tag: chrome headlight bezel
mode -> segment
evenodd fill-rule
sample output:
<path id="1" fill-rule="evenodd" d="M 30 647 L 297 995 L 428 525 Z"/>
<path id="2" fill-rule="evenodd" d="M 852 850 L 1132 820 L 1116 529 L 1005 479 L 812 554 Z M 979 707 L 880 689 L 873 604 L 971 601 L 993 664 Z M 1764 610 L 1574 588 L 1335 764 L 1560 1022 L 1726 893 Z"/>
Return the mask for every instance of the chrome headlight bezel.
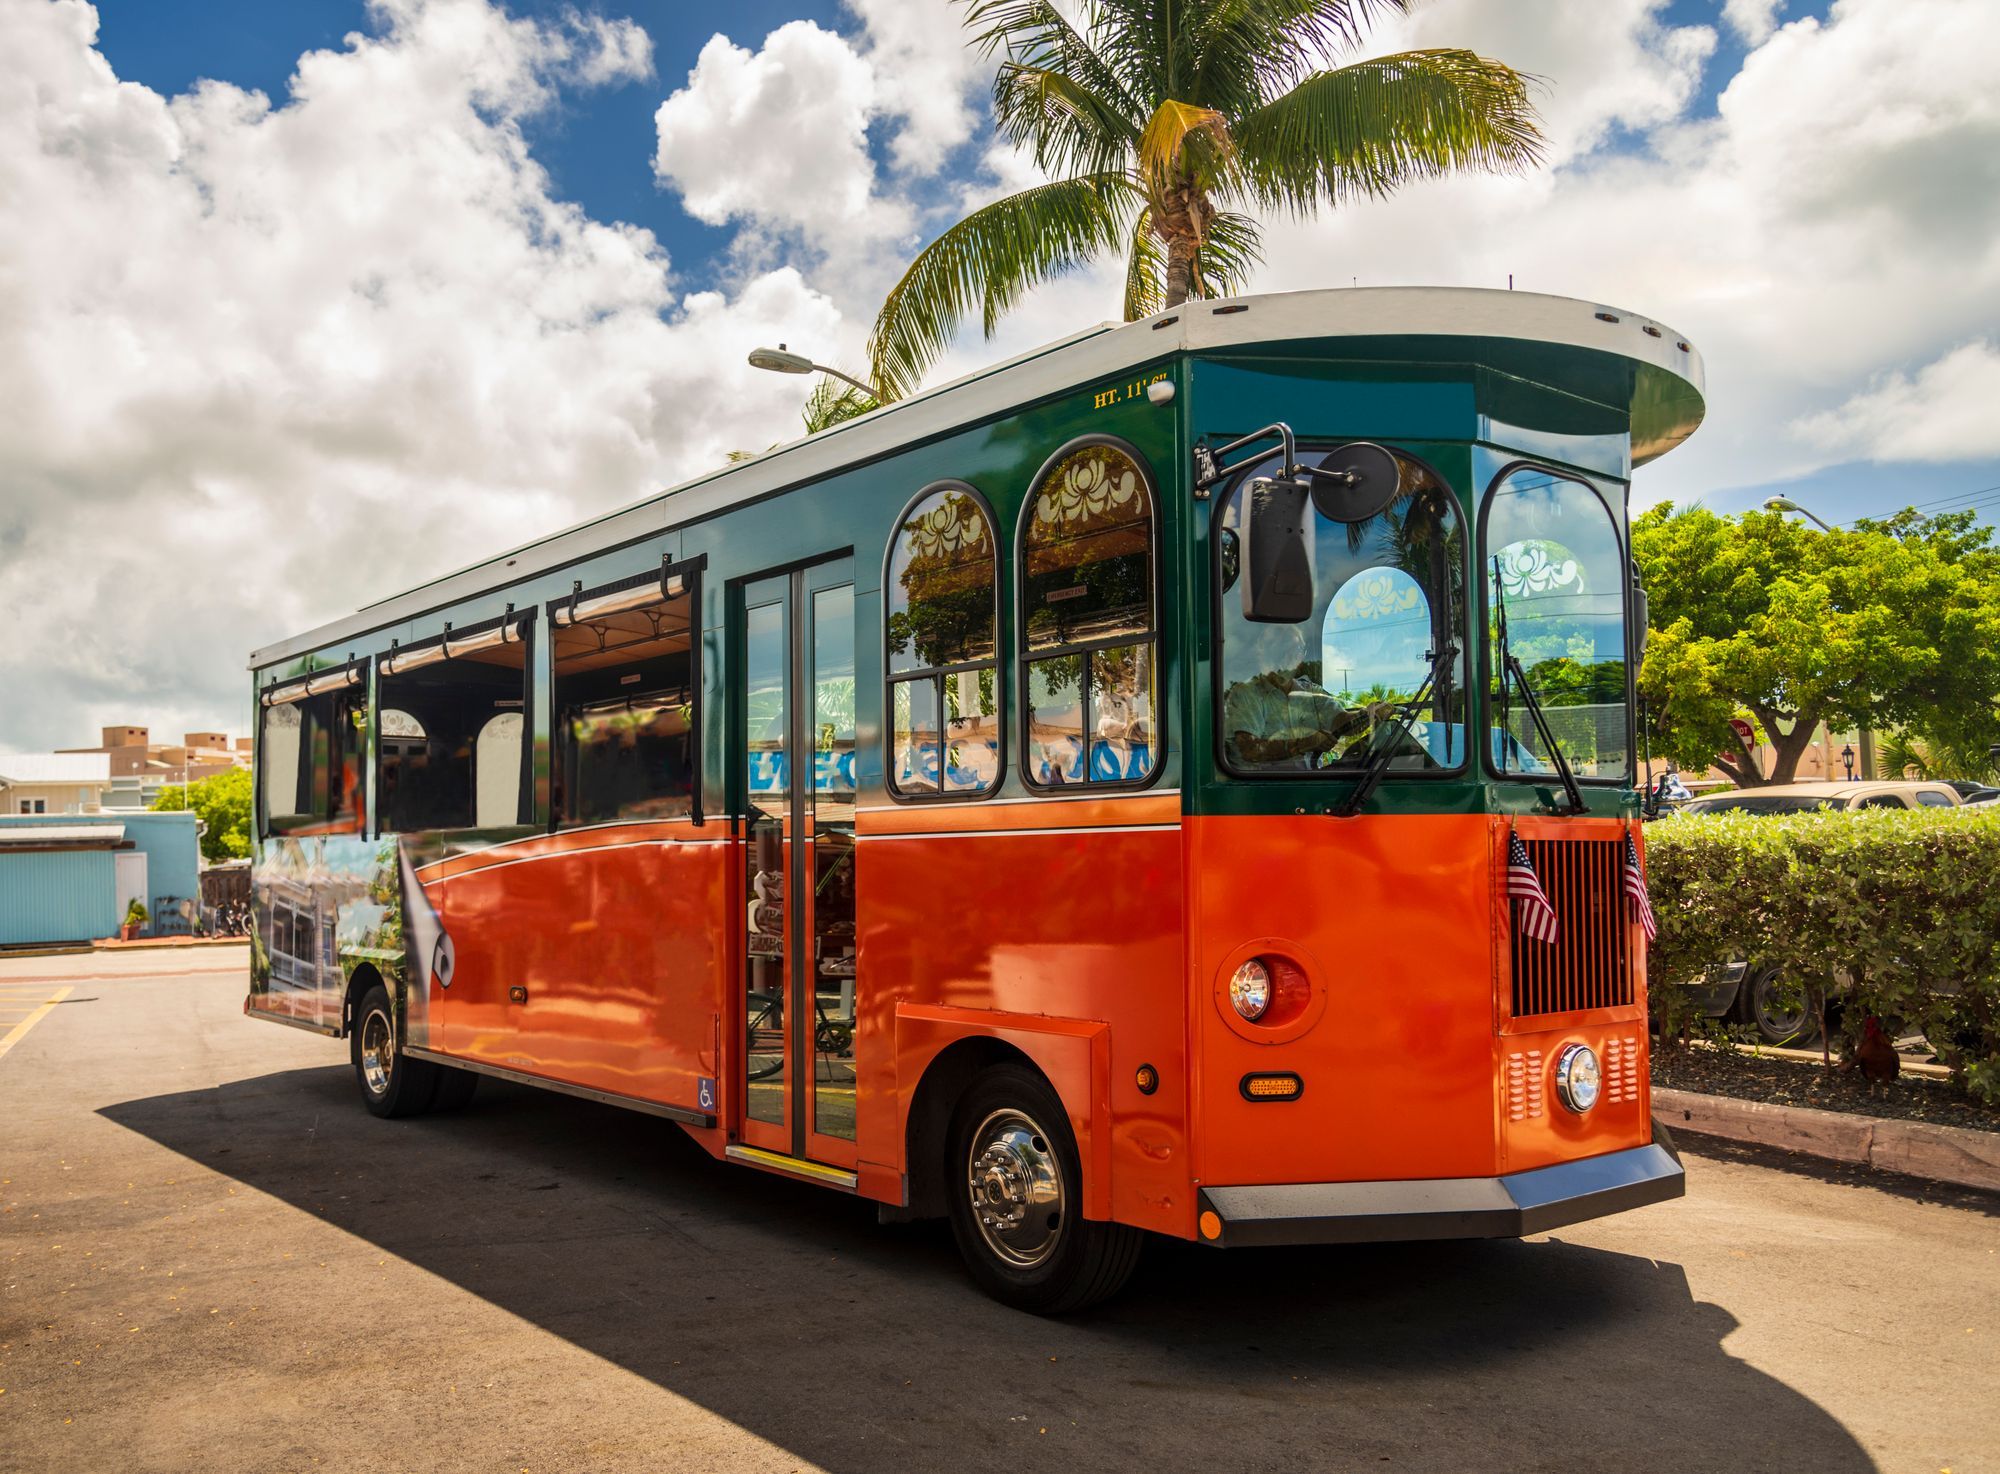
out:
<path id="1" fill-rule="evenodd" d="M 1602 1081 L 1601 1067 L 1595 1051 L 1586 1044 L 1573 1043 L 1563 1049 L 1557 1059 L 1555 1075 L 1556 1094 L 1562 1105 L 1576 1115 L 1587 1114 L 1601 1099 Z"/>

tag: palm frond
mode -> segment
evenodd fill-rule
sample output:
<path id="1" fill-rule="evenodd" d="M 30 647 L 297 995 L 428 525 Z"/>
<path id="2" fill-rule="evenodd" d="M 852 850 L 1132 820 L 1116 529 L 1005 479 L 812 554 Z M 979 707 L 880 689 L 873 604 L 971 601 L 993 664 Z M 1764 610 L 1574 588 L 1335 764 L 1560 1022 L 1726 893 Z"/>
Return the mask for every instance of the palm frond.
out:
<path id="1" fill-rule="evenodd" d="M 1225 172 L 1233 150 L 1227 120 L 1215 110 L 1170 99 L 1161 102 L 1148 121 L 1138 144 L 1139 171 L 1148 184 L 1164 186 L 1185 172 L 1190 164 L 1204 165 L 1199 171 L 1212 176 Z"/>
<path id="2" fill-rule="evenodd" d="M 870 412 L 879 406 L 877 400 L 859 388 L 822 374 L 802 412 L 803 427 L 809 435 Z"/>
<path id="3" fill-rule="evenodd" d="M 974 40 L 987 55 L 998 55 L 1022 67 L 1058 74 L 1101 99 L 1135 126 L 1148 110 L 1117 70 L 1048 0 L 971 0 L 963 24 L 976 32 Z M 996 113 L 1003 99 L 996 79 L 995 98 Z M 1094 8 L 1086 3 L 1084 10 L 1087 28 Z"/>
<path id="4" fill-rule="evenodd" d="M 1322 199 L 1337 203 L 1356 196 L 1384 196 L 1401 184 L 1470 168 L 1513 173 L 1540 161 L 1543 142 L 1527 76 L 1466 50 L 1439 49 L 1374 58 L 1310 76 L 1288 92 L 1239 121 L 1234 135 L 1252 196 L 1264 205 L 1306 214 Z"/>
<path id="5" fill-rule="evenodd" d="M 1094 173 L 1120 167 L 1138 142 L 1140 126 L 1120 110 L 1123 98 L 1107 97 L 1077 79 L 1053 68 L 1009 61 L 1001 65 L 993 86 L 994 112 L 999 130 L 1013 145 L 1027 149 L 1039 167 L 1053 174 Z"/>
<path id="6" fill-rule="evenodd" d="M 1195 272 L 1200 296 L 1216 297 L 1237 295 L 1247 289 L 1251 274 L 1262 261 L 1262 239 L 1254 219 L 1240 213 L 1224 211 L 1212 217 L 1204 240 L 1196 251 Z"/>
<path id="7" fill-rule="evenodd" d="M 994 202 L 972 213 L 924 247 L 886 298 L 869 339 L 871 381 L 889 401 L 906 396 L 956 334 L 963 319 L 976 307 L 989 337 L 1001 316 L 1026 290 L 1105 251 L 1117 248 L 1139 202 L 1129 177 L 1118 171 L 1041 184 Z"/>
<path id="8" fill-rule="evenodd" d="M 1151 208 L 1142 208 L 1134 224 L 1128 255 L 1122 317 L 1128 322 L 1140 320 L 1161 310 L 1164 300 L 1164 279 L 1165 257 L 1153 232 Z"/>
<path id="9" fill-rule="evenodd" d="M 1194 80 L 1188 94 L 1235 116 L 1247 112 L 1358 45 L 1378 16 L 1408 11 L 1414 0 L 1222 0 L 1203 9 L 1194 26 Z"/>

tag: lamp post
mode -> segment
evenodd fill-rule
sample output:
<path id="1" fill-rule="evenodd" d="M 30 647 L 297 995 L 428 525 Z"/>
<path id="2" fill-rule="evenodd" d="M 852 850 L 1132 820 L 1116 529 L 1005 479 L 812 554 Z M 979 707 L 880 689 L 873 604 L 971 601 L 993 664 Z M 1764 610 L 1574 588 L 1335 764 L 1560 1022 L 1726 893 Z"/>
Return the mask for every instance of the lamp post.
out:
<path id="1" fill-rule="evenodd" d="M 1855 751 L 1852 745 L 1844 745 L 1840 752 L 1840 756 L 1845 766 L 1847 780 L 1852 781 L 1854 777 L 1854 765 Z"/>
<path id="2" fill-rule="evenodd" d="M 806 356 L 789 352 L 786 344 L 780 343 L 776 349 L 761 347 L 754 350 L 747 356 L 750 366 L 769 371 L 793 374 L 821 373 L 843 380 L 867 394 L 879 404 L 884 402 L 881 393 L 871 386 L 836 368 L 816 363 Z"/>
<path id="3" fill-rule="evenodd" d="M 1773 496 L 1766 499 L 1763 505 L 1765 510 L 1780 513 L 1797 513 L 1805 517 L 1817 525 L 1823 530 L 1830 533 L 1836 530 L 1815 514 L 1792 500 L 1781 496 Z"/>

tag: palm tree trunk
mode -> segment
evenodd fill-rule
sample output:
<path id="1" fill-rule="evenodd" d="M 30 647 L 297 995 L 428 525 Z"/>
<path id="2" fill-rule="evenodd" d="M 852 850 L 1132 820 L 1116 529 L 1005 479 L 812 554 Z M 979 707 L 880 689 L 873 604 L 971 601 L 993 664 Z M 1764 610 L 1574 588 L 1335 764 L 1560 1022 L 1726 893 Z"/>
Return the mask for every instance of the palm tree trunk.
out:
<path id="1" fill-rule="evenodd" d="M 1164 307 L 1170 310 L 1183 304 L 1197 292 L 1196 256 L 1213 210 L 1199 186 L 1191 182 L 1185 182 L 1163 194 L 1152 206 L 1154 229 L 1166 244 L 1165 294 Z"/>

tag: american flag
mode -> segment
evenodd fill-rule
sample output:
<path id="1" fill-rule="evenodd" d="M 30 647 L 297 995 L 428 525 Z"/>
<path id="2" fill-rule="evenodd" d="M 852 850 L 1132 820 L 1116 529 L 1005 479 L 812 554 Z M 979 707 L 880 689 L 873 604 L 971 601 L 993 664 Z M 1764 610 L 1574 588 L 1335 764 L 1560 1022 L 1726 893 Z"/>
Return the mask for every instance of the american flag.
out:
<path id="1" fill-rule="evenodd" d="M 1637 918 L 1650 944 L 1656 937 L 1657 926 L 1633 837 L 1628 829 L 1625 855 L 1624 890 L 1634 905 Z"/>
<path id="2" fill-rule="evenodd" d="M 1517 911 L 1518 929 L 1522 934 L 1549 945 L 1556 944 L 1559 934 L 1558 918 L 1542 887 L 1525 845 L 1518 834 L 1510 831 L 1507 882 L 1507 894 L 1519 904 Z"/>

